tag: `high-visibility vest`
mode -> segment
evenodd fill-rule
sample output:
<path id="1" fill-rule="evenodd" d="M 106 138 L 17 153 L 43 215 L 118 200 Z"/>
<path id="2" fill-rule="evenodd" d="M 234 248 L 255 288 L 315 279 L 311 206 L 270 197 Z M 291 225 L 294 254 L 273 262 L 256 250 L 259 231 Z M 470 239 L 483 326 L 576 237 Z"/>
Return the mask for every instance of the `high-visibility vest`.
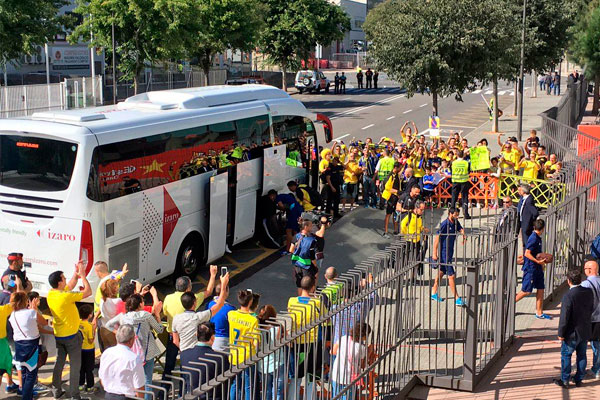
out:
<path id="1" fill-rule="evenodd" d="M 381 159 L 380 168 L 378 172 L 378 179 L 381 180 L 385 180 L 392 172 L 394 165 L 395 162 L 393 158 L 388 156 L 389 157 L 384 157 Z"/>
<path id="2" fill-rule="evenodd" d="M 463 183 L 469 181 L 469 165 L 467 161 L 463 160 L 457 160 L 452 163 L 452 183 Z"/>

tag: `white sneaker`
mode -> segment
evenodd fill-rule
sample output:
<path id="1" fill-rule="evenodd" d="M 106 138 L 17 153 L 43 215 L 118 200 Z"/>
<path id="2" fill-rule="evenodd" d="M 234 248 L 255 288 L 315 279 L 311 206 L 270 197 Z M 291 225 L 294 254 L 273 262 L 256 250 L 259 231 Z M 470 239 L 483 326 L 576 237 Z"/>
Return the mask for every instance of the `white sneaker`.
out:
<path id="1" fill-rule="evenodd" d="M 233 253 L 232 252 L 227 244 L 225 246 L 225 252 L 229 254 Z"/>

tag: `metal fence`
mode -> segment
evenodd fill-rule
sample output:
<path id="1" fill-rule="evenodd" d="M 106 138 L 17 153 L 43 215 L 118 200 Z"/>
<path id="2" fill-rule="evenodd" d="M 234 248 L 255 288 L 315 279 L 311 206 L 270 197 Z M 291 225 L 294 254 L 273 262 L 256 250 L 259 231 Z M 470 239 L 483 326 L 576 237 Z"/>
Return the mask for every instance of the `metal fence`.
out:
<path id="1" fill-rule="evenodd" d="M 0 88 L 0 118 L 27 116 L 39 111 L 58 110 L 102 105 L 102 77 L 98 76 L 94 78 L 89 77 L 66 79 L 62 82 L 49 84 L 14 86 L 5 86 Z"/>

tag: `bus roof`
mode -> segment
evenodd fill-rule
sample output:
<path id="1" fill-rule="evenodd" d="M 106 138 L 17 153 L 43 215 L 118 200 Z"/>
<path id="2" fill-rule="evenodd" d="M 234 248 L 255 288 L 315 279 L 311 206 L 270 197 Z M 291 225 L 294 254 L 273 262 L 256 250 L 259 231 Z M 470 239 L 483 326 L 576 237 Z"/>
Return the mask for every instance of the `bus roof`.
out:
<path id="1" fill-rule="evenodd" d="M 116 105 L 58 111 L 38 112 L 28 119 L 35 121 L 57 123 L 87 128 L 91 132 L 96 134 L 113 130 L 116 126 L 123 127 L 123 125 L 131 126 L 156 122 L 165 122 L 169 120 L 175 120 L 193 115 L 198 116 L 216 113 L 215 107 L 224 106 L 228 108 L 237 104 L 256 102 L 264 102 L 287 103 L 302 114 L 309 113 L 300 102 L 291 98 L 287 93 L 272 86 L 264 85 L 248 84 L 250 85 L 233 86 L 227 85 L 148 92 L 133 96 Z"/>

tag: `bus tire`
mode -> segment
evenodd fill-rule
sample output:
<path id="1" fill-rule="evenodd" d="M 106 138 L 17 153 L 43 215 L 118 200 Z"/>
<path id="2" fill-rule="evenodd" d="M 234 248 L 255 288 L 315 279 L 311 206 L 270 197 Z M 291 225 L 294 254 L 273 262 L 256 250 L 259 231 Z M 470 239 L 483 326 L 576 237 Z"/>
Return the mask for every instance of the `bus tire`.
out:
<path id="1" fill-rule="evenodd" d="M 185 275 L 191 277 L 195 275 L 204 263 L 204 248 L 202 239 L 200 234 L 194 232 L 188 235 L 183 242 L 178 252 L 176 263 L 175 273 L 176 277 Z"/>

